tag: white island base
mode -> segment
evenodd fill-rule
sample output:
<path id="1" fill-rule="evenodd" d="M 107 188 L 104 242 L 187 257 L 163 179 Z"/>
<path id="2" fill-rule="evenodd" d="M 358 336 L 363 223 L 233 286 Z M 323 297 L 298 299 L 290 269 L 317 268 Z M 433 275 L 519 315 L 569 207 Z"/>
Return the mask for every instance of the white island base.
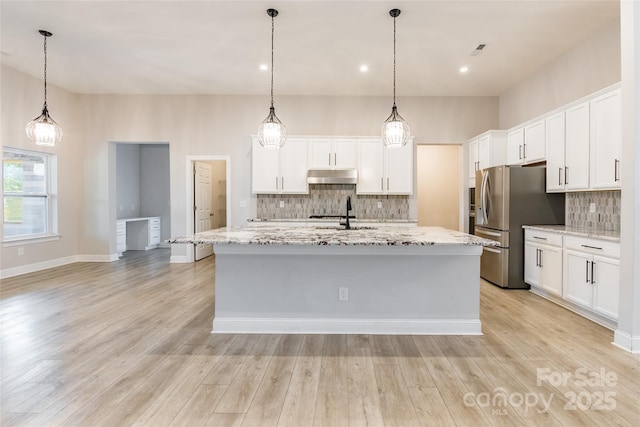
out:
<path id="1" fill-rule="evenodd" d="M 214 333 L 302 333 L 347 334 L 482 335 L 479 315 L 480 257 L 483 246 L 462 244 L 389 246 L 381 245 L 230 245 L 213 245 L 216 256 Z M 340 288 L 347 288 L 348 300 L 339 300 Z"/>

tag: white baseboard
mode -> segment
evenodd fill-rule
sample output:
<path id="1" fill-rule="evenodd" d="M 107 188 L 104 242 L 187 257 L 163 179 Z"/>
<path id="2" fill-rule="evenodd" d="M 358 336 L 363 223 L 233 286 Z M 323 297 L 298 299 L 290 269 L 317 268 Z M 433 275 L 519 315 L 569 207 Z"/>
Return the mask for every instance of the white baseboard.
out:
<path id="1" fill-rule="evenodd" d="M 412 335 L 482 335 L 480 320 L 444 320 L 382 319 L 328 319 L 294 318 L 223 318 L 216 316 L 213 322 L 213 333 L 261 333 L 284 334 L 367 334 Z"/>
<path id="2" fill-rule="evenodd" d="M 187 256 L 179 256 L 171 255 L 170 258 L 170 263 L 190 263 L 193 262 L 189 260 Z"/>
<path id="3" fill-rule="evenodd" d="M 35 272 L 79 262 L 111 262 L 119 259 L 117 254 L 112 254 L 108 255 L 77 255 L 53 259 L 41 262 L 24 265 L 0 270 L 0 277 L 2 279 L 16 276 Z"/>
<path id="4" fill-rule="evenodd" d="M 640 336 L 632 336 L 626 333 L 619 330 L 614 331 L 614 340 L 612 344 L 622 349 L 631 353 L 640 354 Z"/>

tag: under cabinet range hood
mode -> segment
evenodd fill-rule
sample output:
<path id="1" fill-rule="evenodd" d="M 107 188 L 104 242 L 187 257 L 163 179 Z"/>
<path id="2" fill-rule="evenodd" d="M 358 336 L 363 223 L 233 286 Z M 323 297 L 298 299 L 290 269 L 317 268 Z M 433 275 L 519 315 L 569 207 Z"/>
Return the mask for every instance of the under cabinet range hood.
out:
<path id="1" fill-rule="evenodd" d="M 357 169 L 308 169 L 307 182 L 310 184 L 357 184 L 358 176 Z"/>

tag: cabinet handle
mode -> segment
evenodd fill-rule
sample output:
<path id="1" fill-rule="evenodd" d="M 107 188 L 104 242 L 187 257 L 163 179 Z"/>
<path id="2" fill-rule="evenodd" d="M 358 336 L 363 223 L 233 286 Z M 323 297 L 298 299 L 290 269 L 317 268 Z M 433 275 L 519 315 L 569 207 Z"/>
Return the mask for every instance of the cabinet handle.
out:
<path id="1" fill-rule="evenodd" d="M 284 177 L 282 177 L 281 180 L 281 189 L 284 190 Z"/>
<path id="2" fill-rule="evenodd" d="M 381 177 L 381 191 L 384 191 L 384 179 L 385 178 Z"/>
<path id="3" fill-rule="evenodd" d="M 595 284 L 594 275 L 594 268 L 595 262 L 591 262 L 591 284 Z"/>
<path id="4" fill-rule="evenodd" d="M 387 177 L 387 191 L 389 191 L 389 177 Z"/>
<path id="5" fill-rule="evenodd" d="M 522 145 L 519 145 L 519 160 L 523 159 L 522 158 Z"/>
<path id="6" fill-rule="evenodd" d="M 620 181 L 619 172 L 619 167 L 620 161 L 619 159 L 615 159 L 614 162 L 614 181 L 616 182 Z"/>
<path id="7" fill-rule="evenodd" d="M 602 247 L 598 247 L 587 245 L 582 244 L 581 246 L 585 248 L 593 249 L 597 250 L 601 250 L 603 249 Z"/>
<path id="8" fill-rule="evenodd" d="M 569 167 L 565 166 L 564 171 L 564 176 L 565 174 L 564 178 L 565 180 L 564 184 L 567 185 L 568 185 L 568 168 Z"/>
<path id="9" fill-rule="evenodd" d="M 587 261 L 586 262 L 586 283 L 590 283 L 589 276 L 589 263 L 591 262 Z"/>
<path id="10" fill-rule="evenodd" d="M 562 172 L 563 168 L 559 168 L 558 183 L 558 185 L 562 185 Z"/>
<path id="11" fill-rule="evenodd" d="M 540 250 L 536 248 L 536 266 L 539 267 L 539 252 Z"/>
<path id="12" fill-rule="evenodd" d="M 539 251 L 540 254 L 539 259 L 540 257 L 539 263 L 539 267 L 542 268 L 543 266 L 542 260 L 543 252 L 540 248 Z"/>
<path id="13" fill-rule="evenodd" d="M 329 166 L 331 166 L 331 153 L 328 153 L 329 161 Z"/>
<path id="14" fill-rule="evenodd" d="M 546 242 L 547 238 L 535 236 L 533 236 L 534 239 L 543 240 L 545 240 Z"/>
<path id="15" fill-rule="evenodd" d="M 527 143 L 523 144 L 523 157 L 525 160 L 527 156 L 526 155 L 526 144 Z"/>
<path id="16" fill-rule="evenodd" d="M 337 166 L 337 153 L 334 153 L 334 166 Z"/>
<path id="17" fill-rule="evenodd" d="M 278 177 L 276 177 L 275 180 L 276 185 L 276 189 L 278 189 Z"/>

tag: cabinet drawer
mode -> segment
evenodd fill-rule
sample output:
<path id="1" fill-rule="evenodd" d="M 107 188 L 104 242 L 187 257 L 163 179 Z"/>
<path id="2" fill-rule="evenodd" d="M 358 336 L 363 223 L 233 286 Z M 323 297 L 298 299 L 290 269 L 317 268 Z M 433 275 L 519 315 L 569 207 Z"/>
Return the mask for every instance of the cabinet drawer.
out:
<path id="1" fill-rule="evenodd" d="M 158 234 L 154 234 L 149 236 L 149 244 L 159 244 L 160 242 L 160 235 Z"/>
<path id="2" fill-rule="evenodd" d="M 525 240 L 542 244 L 553 246 L 561 247 L 563 243 L 563 237 L 561 234 L 536 230 L 529 229 L 525 229 Z"/>
<path id="3" fill-rule="evenodd" d="M 606 256 L 616 258 L 620 258 L 620 244 L 616 242 L 573 236 L 565 236 L 564 242 L 566 249 L 571 249 L 591 254 Z"/>

